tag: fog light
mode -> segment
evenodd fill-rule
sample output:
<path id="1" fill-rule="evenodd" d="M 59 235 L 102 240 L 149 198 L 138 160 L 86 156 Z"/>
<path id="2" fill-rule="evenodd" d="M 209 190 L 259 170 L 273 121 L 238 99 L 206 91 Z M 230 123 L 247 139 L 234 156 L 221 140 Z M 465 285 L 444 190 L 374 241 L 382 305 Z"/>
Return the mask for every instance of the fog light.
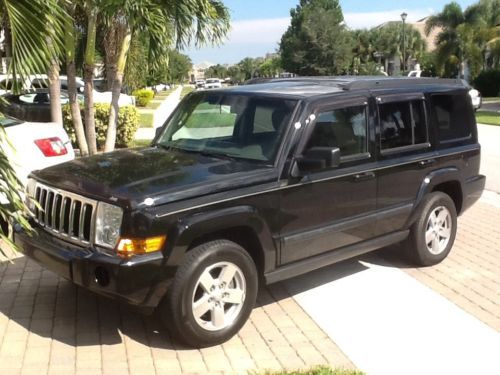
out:
<path id="1" fill-rule="evenodd" d="M 141 239 L 121 238 L 118 243 L 117 251 L 120 255 L 129 256 L 138 254 L 142 254 L 149 253 L 161 250 L 166 240 L 166 236 L 158 236 Z"/>

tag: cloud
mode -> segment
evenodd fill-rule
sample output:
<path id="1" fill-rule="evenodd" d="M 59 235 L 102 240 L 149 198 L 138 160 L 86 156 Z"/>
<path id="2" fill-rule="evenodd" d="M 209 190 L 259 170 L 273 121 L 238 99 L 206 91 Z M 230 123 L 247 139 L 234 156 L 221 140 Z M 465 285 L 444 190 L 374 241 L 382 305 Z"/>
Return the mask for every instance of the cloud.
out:
<path id="1" fill-rule="evenodd" d="M 258 19 L 233 22 L 226 44 L 250 44 L 273 43 L 279 41 L 290 23 L 290 17 L 283 17 L 285 18 L 262 19 Z"/>
<path id="2" fill-rule="evenodd" d="M 257 19 L 232 22 L 231 29 L 226 41 L 219 47 L 206 47 L 199 49 L 191 48 L 186 51 L 191 57 L 194 63 L 198 63 L 202 61 L 210 61 L 216 63 L 235 63 L 248 56 L 253 57 L 263 56 L 268 52 L 274 52 L 278 47 L 282 35 L 290 24 L 290 17 L 280 17 L 282 18 L 261 19 Z M 400 21 L 400 15 L 405 10 L 408 14 L 407 22 L 414 22 L 435 12 L 431 9 L 418 9 L 408 10 L 398 9 L 381 12 L 348 12 L 344 13 L 345 21 L 348 27 L 352 29 L 369 28 L 377 26 L 385 22 L 392 21 Z"/>
<path id="3" fill-rule="evenodd" d="M 400 16 L 405 10 L 401 9 L 402 10 L 395 10 L 380 12 L 348 12 L 344 14 L 345 21 L 348 27 L 352 29 L 359 29 L 375 27 L 385 22 L 392 21 L 397 21 L 402 20 Z M 434 13 L 432 9 L 418 9 L 416 10 L 406 10 L 408 14 L 407 22 L 414 22 Z"/>

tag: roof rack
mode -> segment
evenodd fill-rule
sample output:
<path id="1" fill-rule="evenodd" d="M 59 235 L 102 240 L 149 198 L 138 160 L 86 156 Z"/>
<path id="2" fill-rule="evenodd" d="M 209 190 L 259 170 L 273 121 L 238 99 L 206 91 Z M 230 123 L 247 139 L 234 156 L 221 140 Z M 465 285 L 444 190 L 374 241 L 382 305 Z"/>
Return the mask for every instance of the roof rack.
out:
<path id="1" fill-rule="evenodd" d="M 367 76 L 310 76 L 306 77 L 282 78 L 275 79 L 271 79 L 267 82 L 281 82 L 285 81 L 314 83 L 320 85 L 334 85 L 347 91 L 357 89 L 371 89 L 394 88 L 407 88 L 409 84 L 414 85 L 442 85 L 464 87 L 464 83 L 459 79 L 426 78 L 404 77 Z"/>

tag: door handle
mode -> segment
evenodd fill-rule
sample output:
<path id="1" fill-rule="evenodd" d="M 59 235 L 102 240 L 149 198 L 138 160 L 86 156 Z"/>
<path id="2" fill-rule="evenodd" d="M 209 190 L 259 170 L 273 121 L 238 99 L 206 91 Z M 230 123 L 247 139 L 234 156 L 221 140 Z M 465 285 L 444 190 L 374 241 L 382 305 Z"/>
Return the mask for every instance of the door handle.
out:
<path id="1" fill-rule="evenodd" d="M 423 160 L 418 162 L 419 166 L 423 168 L 426 167 L 433 165 L 436 161 L 435 159 L 426 159 L 428 160 Z"/>
<path id="2" fill-rule="evenodd" d="M 365 172 L 363 173 L 355 174 L 353 177 L 354 182 L 359 182 L 374 179 L 375 177 L 375 173 L 371 172 Z"/>

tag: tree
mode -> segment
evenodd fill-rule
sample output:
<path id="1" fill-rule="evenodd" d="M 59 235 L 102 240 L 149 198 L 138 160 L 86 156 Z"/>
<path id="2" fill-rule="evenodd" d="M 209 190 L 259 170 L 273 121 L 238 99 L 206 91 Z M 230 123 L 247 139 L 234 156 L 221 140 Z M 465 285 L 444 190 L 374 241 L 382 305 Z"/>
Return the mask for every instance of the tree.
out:
<path id="1" fill-rule="evenodd" d="M 228 70 L 225 66 L 218 64 L 217 65 L 211 66 L 205 71 L 205 77 L 214 77 L 223 79 L 227 77 L 228 77 Z"/>
<path id="2" fill-rule="evenodd" d="M 348 73 L 352 59 L 352 38 L 344 23 L 343 15 L 338 0 L 301 0 L 299 5 L 291 11 L 291 24 L 283 35 L 280 44 L 280 51 L 283 68 L 290 72 L 302 75 L 334 75 Z"/>
<path id="3" fill-rule="evenodd" d="M 437 42 L 436 61 L 438 70 L 441 75 L 465 77 L 465 67 L 467 63 L 473 66 L 478 64 L 477 58 L 481 58 L 478 53 L 478 34 L 475 29 L 480 25 L 481 19 L 481 15 L 478 6 L 472 6 L 463 11 L 459 4 L 454 1 L 444 6 L 443 11 L 428 18 L 425 30 L 427 35 L 434 29 L 438 27 L 442 28 L 437 37 Z"/>
<path id="4" fill-rule="evenodd" d="M 169 57 L 168 64 L 166 67 L 166 71 L 167 75 L 163 76 L 162 81 L 156 82 L 159 83 L 169 81 L 179 83 L 183 83 L 188 77 L 189 73 L 192 69 L 192 62 L 190 58 L 186 55 L 179 52 L 175 50 L 171 50 L 168 54 Z"/>
<path id="5" fill-rule="evenodd" d="M 65 13 L 56 0 L 0 0 L 0 15 L 8 21 L 11 38 L 10 40 L 11 58 L 8 71 L 12 75 L 13 91 L 18 93 L 22 88 L 22 83 L 31 74 L 48 70 L 51 56 L 62 53 L 63 45 L 62 35 L 63 35 Z M 0 195 L 4 196 L 9 203 L 5 205 L 0 205 L 0 219 L 5 220 L 12 219 L 19 223 L 25 230 L 30 230 L 29 222 L 23 217 L 25 210 L 21 194 L 21 185 L 6 155 L 6 148 L 10 147 L 7 142 L 4 129 L 0 127 Z M 3 225 L 0 229 L 0 239 L 12 244 L 6 234 Z M 49 43 L 45 36 L 53 35 L 53 39 Z M 5 255 L 0 247 L 0 253 Z"/>
<path id="6" fill-rule="evenodd" d="M 194 38 L 197 45 L 220 42 L 229 29 L 229 13 L 226 7 L 218 0 L 184 0 L 175 2 L 164 0 L 110 0 L 110 6 L 104 8 L 109 16 L 118 17 L 126 31 L 121 39 L 117 43 L 120 49 L 116 63 L 116 70 L 112 85 L 112 99 L 105 147 L 105 151 L 113 151 L 116 137 L 116 125 L 119 97 L 122 86 L 125 67 L 132 37 L 137 32 L 142 32 L 148 35 L 150 41 L 149 48 L 149 60 L 151 64 L 163 63 L 169 47 L 174 43 L 179 47 L 186 46 Z"/>
<path id="7" fill-rule="evenodd" d="M 280 74 L 283 70 L 281 66 L 281 59 L 279 56 L 275 56 L 267 59 L 262 62 L 258 68 L 259 72 L 262 77 L 271 77 L 269 78 L 275 77 Z"/>

